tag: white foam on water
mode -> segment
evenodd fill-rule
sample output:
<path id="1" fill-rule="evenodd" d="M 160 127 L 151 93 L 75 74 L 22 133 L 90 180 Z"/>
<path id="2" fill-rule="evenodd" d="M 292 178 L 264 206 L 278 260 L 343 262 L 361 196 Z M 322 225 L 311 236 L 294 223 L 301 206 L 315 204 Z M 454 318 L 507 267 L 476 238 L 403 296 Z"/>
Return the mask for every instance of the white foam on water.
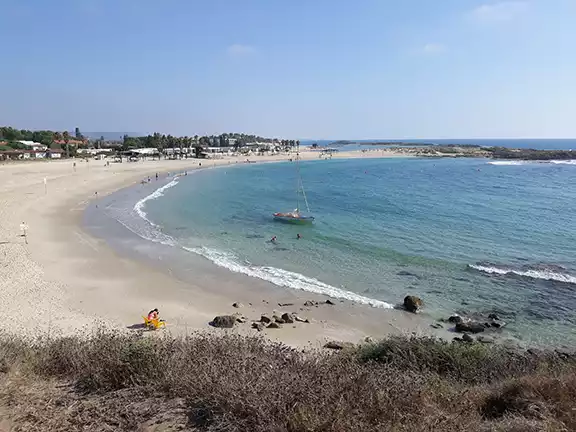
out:
<path id="1" fill-rule="evenodd" d="M 144 198 L 140 200 L 135 204 L 133 209 L 141 218 L 145 220 L 152 225 L 157 226 L 147 218 L 147 214 L 144 210 L 145 205 L 148 201 L 156 199 L 164 195 L 164 191 L 178 184 L 178 177 L 175 177 L 172 181 L 165 185 L 159 188 L 149 195 Z"/>
<path id="2" fill-rule="evenodd" d="M 576 160 L 551 160 L 547 161 L 543 160 L 536 160 L 532 161 L 522 160 L 502 160 L 498 161 L 492 161 L 488 162 L 488 164 L 500 166 L 513 166 L 535 164 L 551 164 L 572 165 L 576 165 Z"/>
<path id="3" fill-rule="evenodd" d="M 576 160 L 551 160 L 550 163 L 554 164 L 571 165 L 576 165 Z"/>
<path id="4" fill-rule="evenodd" d="M 568 274 L 560 273 L 548 270 L 537 270 L 533 269 L 525 270 L 519 270 L 479 265 L 469 265 L 469 267 L 482 272 L 492 274 L 497 274 L 501 275 L 514 274 L 535 279 L 549 280 L 573 284 L 576 284 L 576 276 Z"/>
<path id="5" fill-rule="evenodd" d="M 217 265 L 225 268 L 236 273 L 240 273 L 268 281 L 278 286 L 295 289 L 347 300 L 372 306 L 373 307 L 390 309 L 394 306 L 382 301 L 371 299 L 352 292 L 331 286 L 316 279 L 305 276 L 301 274 L 284 270 L 279 268 L 264 266 L 243 265 L 233 254 L 201 246 L 203 247 L 193 248 L 184 247 L 184 249 L 202 256 L 208 259 Z"/>
<path id="6" fill-rule="evenodd" d="M 493 165 L 507 166 L 518 165 L 523 165 L 527 163 L 528 162 L 522 161 L 491 161 L 487 163 Z"/>

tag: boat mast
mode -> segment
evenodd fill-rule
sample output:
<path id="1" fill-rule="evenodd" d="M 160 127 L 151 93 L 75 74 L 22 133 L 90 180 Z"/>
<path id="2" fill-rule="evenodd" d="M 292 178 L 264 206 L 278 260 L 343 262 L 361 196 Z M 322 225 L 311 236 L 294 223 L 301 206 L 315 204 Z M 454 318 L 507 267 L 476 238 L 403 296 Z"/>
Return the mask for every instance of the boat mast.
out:
<path id="1" fill-rule="evenodd" d="M 304 189 L 300 171 L 299 162 L 299 142 L 297 142 L 297 154 L 296 158 L 297 174 L 298 187 L 297 194 L 297 198 L 298 200 L 299 196 L 298 192 L 301 191 L 303 196 L 306 207 L 308 213 L 310 213 L 310 211 L 306 195 Z M 299 199 L 298 201 L 298 207 L 299 205 Z"/>
<path id="2" fill-rule="evenodd" d="M 296 212 L 299 213 L 299 194 L 301 183 L 300 179 L 301 180 L 298 160 L 299 162 L 299 146 L 297 146 L 296 155 L 296 170 L 297 174 L 296 179 L 297 183 L 296 192 L 297 204 L 296 208 Z"/>

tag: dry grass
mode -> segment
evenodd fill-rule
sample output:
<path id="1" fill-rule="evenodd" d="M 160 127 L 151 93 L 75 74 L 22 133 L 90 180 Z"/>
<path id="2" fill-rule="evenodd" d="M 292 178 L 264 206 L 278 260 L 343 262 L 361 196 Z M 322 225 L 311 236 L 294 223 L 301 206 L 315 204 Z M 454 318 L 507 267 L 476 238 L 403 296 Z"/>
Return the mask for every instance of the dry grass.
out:
<path id="1" fill-rule="evenodd" d="M 137 335 L 120 335 L 101 331 L 87 339 L 67 338 L 26 342 L 5 338 L 0 345 L 0 368 L 3 372 L 0 415 L 11 420 L 15 431 L 160 431 L 179 430 L 202 431 L 306 432 L 383 431 L 576 431 L 576 359 L 545 352 L 535 355 L 477 344 L 449 344 L 427 339 L 390 339 L 343 353 L 305 353 L 254 337 L 198 335 L 184 339 L 141 337 Z"/>

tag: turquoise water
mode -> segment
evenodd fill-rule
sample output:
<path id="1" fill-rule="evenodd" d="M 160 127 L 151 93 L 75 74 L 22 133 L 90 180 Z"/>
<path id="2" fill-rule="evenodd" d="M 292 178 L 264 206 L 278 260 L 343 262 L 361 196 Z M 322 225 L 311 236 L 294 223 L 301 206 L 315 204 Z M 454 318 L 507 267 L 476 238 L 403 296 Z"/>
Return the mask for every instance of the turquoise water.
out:
<path id="1" fill-rule="evenodd" d="M 432 143 L 441 145 L 462 144 L 474 145 L 491 147 L 492 146 L 498 146 L 512 148 L 540 149 L 553 150 L 565 150 L 576 149 L 576 139 L 415 139 L 397 140 L 376 139 L 372 140 L 358 140 L 357 144 L 341 146 L 340 149 L 345 150 L 357 150 L 367 148 L 375 148 L 371 146 L 362 145 L 362 142 L 373 142 L 378 141 L 391 142 L 398 141 L 406 143 L 422 144 L 423 143 Z M 301 140 L 302 145 L 308 145 L 315 143 L 321 146 L 329 145 L 336 140 Z"/>
<path id="2" fill-rule="evenodd" d="M 291 163 L 239 165 L 201 171 L 177 179 L 136 206 L 135 210 L 154 224 L 155 238 L 206 258 L 233 271 L 268 280 L 287 289 L 309 290 L 379 307 L 395 305 L 408 293 L 422 296 L 427 306 L 426 313 L 436 318 L 455 312 L 497 312 L 509 320 L 508 333 L 529 343 L 565 345 L 576 342 L 576 225 L 576 163 L 549 163 L 490 162 L 478 159 L 399 159 L 393 158 L 301 162 L 302 174 L 315 224 L 311 226 L 293 226 L 272 221 L 272 212 L 290 210 L 295 207 L 295 166 Z M 273 235 L 278 239 L 276 245 L 268 241 Z"/>

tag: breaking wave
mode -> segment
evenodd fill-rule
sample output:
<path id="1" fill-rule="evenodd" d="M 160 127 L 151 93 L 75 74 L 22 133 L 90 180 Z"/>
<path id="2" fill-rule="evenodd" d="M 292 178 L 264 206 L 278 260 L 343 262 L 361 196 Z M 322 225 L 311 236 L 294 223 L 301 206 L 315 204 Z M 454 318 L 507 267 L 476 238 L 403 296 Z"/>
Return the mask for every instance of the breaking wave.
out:
<path id="1" fill-rule="evenodd" d="M 147 218 L 147 214 L 144 210 L 145 205 L 148 201 L 156 199 L 164 195 L 164 191 L 178 184 L 178 177 L 175 177 L 172 181 L 154 191 L 153 193 L 140 200 L 135 204 L 133 209 L 141 218 L 145 220 L 152 225 L 156 227 L 156 224 Z"/>
<path id="2" fill-rule="evenodd" d="M 233 254 L 201 246 L 203 247 L 193 248 L 184 247 L 184 249 L 202 256 L 208 259 L 217 265 L 234 272 L 243 274 L 265 280 L 281 287 L 286 287 L 298 290 L 306 291 L 335 298 L 343 299 L 372 306 L 373 307 L 390 309 L 394 306 L 382 301 L 368 298 L 355 293 L 331 286 L 316 279 L 305 276 L 301 274 L 273 267 L 263 266 L 256 266 L 240 263 L 238 259 Z"/>
<path id="3" fill-rule="evenodd" d="M 567 283 L 572 284 L 576 284 L 576 276 L 566 273 L 561 272 L 555 269 L 547 269 L 543 268 L 535 269 L 516 269 L 489 265 L 475 264 L 477 265 L 470 264 L 468 267 L 478 271 L 490 274 L 506 275 L 511 274 L 530 278 Z"/>
<path id="4" fill-rule="evenodd" d="M 516 166 L 521 165 L 540 164 L 547 165 L 545 164 L 566 165 L 576 165 L 576 160 L 551 160 L 547 161 L 543 160 L 536 160 L 532 161 L 524 160 L 499 160 L 495 161 L 491 161 L 487 163 L 492 165 L 507 166 Z"/>
<path id="5" fill-rule="evenodd" d="M 491 161 L 487 164 L 496 165 L 506 166 L 511 165 L 523 165 L 527 163 L 524 161 Z"/>

